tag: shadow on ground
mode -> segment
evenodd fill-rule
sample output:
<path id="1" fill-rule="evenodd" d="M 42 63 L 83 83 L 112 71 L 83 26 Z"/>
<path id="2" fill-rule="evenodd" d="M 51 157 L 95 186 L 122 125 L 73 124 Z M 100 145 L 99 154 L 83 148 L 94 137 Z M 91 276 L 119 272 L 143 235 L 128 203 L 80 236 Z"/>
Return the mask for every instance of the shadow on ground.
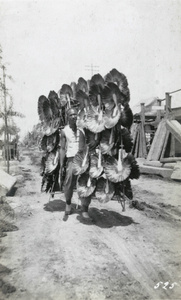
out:
<path id="1" fill-rule="evenodd" d="M 91 207 L 89 211 L 90 216 L 92 219 L 92 221 L 84 219 L 81 214 L 81 211 L 80 206 L 78 209 L 75 204 L 72 204 L 72 214 L 78 214 L 77 218 L 82 224 L 91 225 L 95 225 L 101 228 L 110 228 L 116 226 L 128 226 L 132 224 L 133 223 L 135 224 L 134 220 L 130 217 L 121 215 L 120 213 L 111 210 L 103 209 L 100 210 L 94 207 Z M 54 200 L 49 202 L 44 205 L 44 210 L 51 212 L 61 211 L 59 212 L 61 212 L 65 210 L 65 202 L 62 200 Z"/>

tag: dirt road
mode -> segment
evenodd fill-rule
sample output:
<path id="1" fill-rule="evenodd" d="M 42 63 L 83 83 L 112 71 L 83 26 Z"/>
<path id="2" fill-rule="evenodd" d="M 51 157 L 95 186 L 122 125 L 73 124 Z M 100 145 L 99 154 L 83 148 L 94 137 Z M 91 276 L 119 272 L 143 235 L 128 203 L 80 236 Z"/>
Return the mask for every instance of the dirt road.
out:
<path id="1" fill-rule="evenodd" d="M 94 199 L 91 204 L 90 214 L 94 220 L 92 224 L 84 224 L 81 219 L 80 211 L 76 209 L 77 198 L 75 193 L 73 200 L 74 206 L 74 214 L 70 216 L 66 223 L 62 220 L 65 203 L 63 194 L 59 195 L 49 201 L 49 195 L 40 193 L 41 178 L 39 174 L 39 163 L 42 155 L 37 151 L 24 149 L 22 153 L 22 159 L 19 165 L 15 164 L 13 171 L 18 178 L 16 194 L 12 197 L 7 197 L 7 201 L 14 210 L 14 218 L 9 216 L 7 220 L 17 226 L 19 230 L 8 232 L 6 237 L 1 238 L 1 246 L 4 250 L 0 255 L 2 265 L 12 271 L 3 273 L 3 279 L 17 290 L 11 293 L 0 288 L 0 299 L 21 300 L 101 300 L 105 299 L 118 300 L 142 300 L 147 299 L 154 300 L 165 299 L 176 300 L 181 299 L 181 244 L 180 240 L 181 218 L 181 183 L 154 177 L 141 176 L 140 180 L 133 180 L 132 184 L 134 191 L 134 199 L 142 202 L 143 211 L 129 207 L 129 202 L 126 203 L 126 211 L 122 213 L 122 206 L 116 201 L 112 201 L 105 204 L 100 204 Z"/>

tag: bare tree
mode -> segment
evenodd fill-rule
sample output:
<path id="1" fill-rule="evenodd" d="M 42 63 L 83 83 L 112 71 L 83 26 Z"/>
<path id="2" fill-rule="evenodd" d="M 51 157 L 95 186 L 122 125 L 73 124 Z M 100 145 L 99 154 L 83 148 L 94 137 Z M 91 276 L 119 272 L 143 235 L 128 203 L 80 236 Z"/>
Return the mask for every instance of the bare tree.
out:
<path id="1" fill-rule="evenodd" d="M 7 75 L 6 72 L 6 68 L 4 64 L 1 64 L 2 56 L 2 49 L 0 45 L 0 67 L 2 70 L 2 80 L 0 77 L 0 83 L 1 95 L 2 101 L 1 99 L 0 112 L 0 118 L 4 119 L 3 120 L 3 125 L 0 129 L 0 131 L 4 132 L 4 149 L 6 154 L 7 166 L 7 173 L 9 173 L 9 135 L 12 128 L 10 127 L 13 127 L 9 125 L 8 122 L 12 117 L 24 117 L 24 115 L 20 113 L 13 110 L 13 99 L 9 93 L 8 94 L 8 90 L 6 86 L 6 80 L 7 76 L 11 81 L 12 79 L 12 77 Z M 7 103 L 7 96 L 10 96 L 10 103 L 8 106 Z M 14 133 L 17 134 L 18 132 Z"/>

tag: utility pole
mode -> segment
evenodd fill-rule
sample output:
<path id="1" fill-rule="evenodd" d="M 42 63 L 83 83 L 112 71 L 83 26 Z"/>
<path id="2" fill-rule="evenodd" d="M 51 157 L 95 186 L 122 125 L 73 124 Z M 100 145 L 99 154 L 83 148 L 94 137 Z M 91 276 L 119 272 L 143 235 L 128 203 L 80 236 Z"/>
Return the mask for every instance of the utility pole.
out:
<path id="1" fill-rule="evenodd" d="M 7 115 L 7 111 L 6 94 L 6 82 L 5 80 L 6 76 L 5 71 L 5 67 L 3 64 L 2 68 L 3 72 L 3 84 L 4 100 L 4 114 L 5 130 L 4 143 L 5 157 L 7 160 L 7 172 L 9 175 L 9 136 L 8 132 Z"/>
<path id="2" fill-rule="evenodd" d="M 89 65 L 84 66 L 87 68 L 84 70 L 88 71 L 91 71 L 91 78 L 93 76 L 94 72 L 99 72 L 99 66 L 94 66 L 91 62 L 91 65 L 87 66 Z"/>

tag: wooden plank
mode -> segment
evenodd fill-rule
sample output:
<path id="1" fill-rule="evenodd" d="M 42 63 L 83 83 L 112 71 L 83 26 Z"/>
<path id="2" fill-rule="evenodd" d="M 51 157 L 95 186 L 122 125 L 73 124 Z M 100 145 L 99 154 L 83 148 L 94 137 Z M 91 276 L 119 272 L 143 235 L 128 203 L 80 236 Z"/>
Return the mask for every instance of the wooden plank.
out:
<path id="1" fill-rule="evenodd" d="M 139 166 L 141 174 L 159 175 L 165 178 L 171 178 L 172 172 L 173 174 L 173 169 L 169 168 L 157 167 L 142 165 Z"/>
<path id="2" fill-rule="evenodd" d="M 131 153 L 135 156 L 136 145 L 137 141 L 138 131 L 136 131 L 136 133 L 134 135 L 133 141 L 133 145 Z"/>
<path id="3" fill-rule="evenodd" d="M 147 161 L 147 160 L 142 164 L 146 166 L 158 167 L 162 167 L 164 165 L 159 161 Z"/>
<path id="4" fill-rule="evenodd" d="M 173 162 L 181 161 L 181 157 L 170 157 L 168 158 L 164 158 L 160 159 L 161 164 L 162 163 L 166 163 Z"/>
<path id="5" fill-rule="evenodd" d="M 177 140 L 181 143 L 181 124 L 176 120 L 167 120 L 166 122 L 166 126 L 168 130 L 172 133 Z"/>
<path id="6" fill-rule="evenodd" d="M 168 139 L 170 134 L 167 130 L 166 135 L 163 148 L 161 154 L 161 160 L 164 156 L 165 152 L 168 142 Z"/>
<path id="7" fill-rule="evenodd" d="M 139 128 L 138 126 L 138 131 L 137 136 L 135 150 L 135 156 L 137 159 L 138 155 L 139 146 L 140 132 Z"/>
<path id="8" fill-rule="evenodd" d="M 161 152 L 163 148 L 164 143 L 167 131 L 166 127 L 166 123 L 165 119 L 162 119 L 158 126 L 157 130 L 156 130 L 154 138 L 150 148 L 150 150 L 148 154 L 147 159 L 149 161 L 153 160 L 155 161 L 160 159 Z"/>
<path id="9" fill-rule="evenodd" d="M 171 141 L 170 152 L 169 156 L 171 157 L 175 157 L 175 138 L 172 134 L 171 136 Z"/>
<path id="10" fill-rule="evenodd" d="M 142 128 L 142 124 L 139 125 L 141 125 L 140 128 L 139 143 L 139 152 L 138 157 L 143 157 L 143 146 L 142 148 L 143 143 L 143 139 Z"/>
<path id="11" fill-rule="evenodd" d="M 181 181 L 181 160 L 179 163 L 178 161 L 174 168 L 173 172 L 171 176 L 171 179 L 177 180 Z"/>
<path id="12" fill-rule="evenodd" d="M 174 118 L 181 117 L 181 107 L 177 107 L 179 108 L 172 108 L 172 114 Z"/>
<path id="13" fill-rule="evenodd" d="M 163 106 L 152 106 L 152 110 L 164 110 L 166 108 Z"/>

